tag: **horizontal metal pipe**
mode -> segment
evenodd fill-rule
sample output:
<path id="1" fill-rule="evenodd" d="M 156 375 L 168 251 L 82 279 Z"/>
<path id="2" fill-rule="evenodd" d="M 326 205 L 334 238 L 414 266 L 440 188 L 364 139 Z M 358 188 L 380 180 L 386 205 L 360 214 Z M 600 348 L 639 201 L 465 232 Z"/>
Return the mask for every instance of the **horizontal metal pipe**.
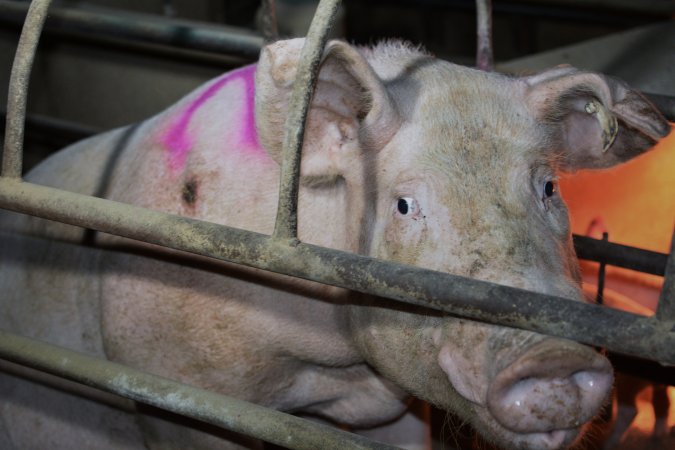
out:
<path id="1" fill-rule="evenodd" d="M 166 45 L 182 48 L 240 56 L 252 60 L 257 59 L 264 39 L 246 30 L 214 25 L 206 23 L 173 19 L 147 14 L 132 13 L 115 10 L 99 10 L 102 12 L 72 8 L 52 7 L 49 11 L 49 16 L 45 25 L 45 31 L 64 33 L 83 33 L 94 36 L 114 37 L 119 39 L 141 41 L 147 43 Z M 0 0 L 0 21 L 22 25 L 28 6 L 25 2 Z"/>
<path id="2" fill-rule="evenodd" d="M 45 136 L 56 135 L 57 137 L 56 141 L 60 142 L 64 141 L 73 142 L 87 138 L 104 131 L 96 127 L 84 125 L 79 123 L 55 118 L 48 116 L 37 114 L 29 114 L 25 116 L 26 139 L 31 139 L 33 133 L 45 134 Z M 5 111 L 0 110 L 0 122 L 4 122 L 6 115 Z M 5 133 L 4 126 L 0 131 L 0 135 Z"/>
<path id="3" fill-rule="evenodd" d="M 397 448 L 383 444 L 328 426 L 308 421 L 291 415 L 144 372 L 122 365 L 0 330 L 0 358 L 36 369 L 144 403 L 288 448 L 312 450 L 317 449 L 392 449 Z"/>
<path id="4" fill-rule="evenodd" d="M 643 316 L 500 285 L 302 243 L 289 244 L 265 235 L 197 220 L 23 182 L 13 179 L 0 179 L 0 207 L 15 211 L 122 236 L 196 254 L 370 294 L 389 298 L 469 318 L 533 331 L 607 348 L 612 351 L 675 365 L 675 334 L 668 325 Z"/>
<path id="5" fill-rule="evenodd" d="M 611 265 L 656 275 L 663 276 L 665 272 L 666 263 L 668 256 L 667 254 L 651 251 L 595 239 L 584 236 L 574 235 L 574 242 L 575 248 L 578 258 L 600 262 Z"/>
<path id="6" fill-rule="evenodd" d="M 662 0 L 652 0 L 645 2 L 637 2 L 633 0 L 604 0 L 594 1 L 590 8 L 588 0 L 561 0 L 554 2 L 549 0 L 509 1 L 502 0 L 494 3 L 493 10 L 495 17 L 506 15 L 533 17 L 540 19 L 573 21 L 578 23 L 605 24 L 615 26 L 635 26 L 659 20 L 669 19 L 674 11 L 673 6 Z M 471 11 L 475 9 L 474 2 L 463 0 L 371 0 L 367 3 L 385 7 L 399 6 L 431 11 L 436 9 L 463 11 Z"/>
<path id="7" fill-rule="evenodd" d="M 643 93 L 661 112 L 670 122 L 675 122 L 675 97 L 661 94 L 647 93 Z"/>
<path id="8" fill-rule="evenodd" d="M 577 256 L 581 259 L 604 263 L 642 272 L 663 276 L 668 255 L 658 252 L 650 251 L 578 235 L 573 235 Z M 59 135 L 71 142 L 88 137 L 100 130 L 73 122 L 56 119 L 46 116 L 29 114 L 26 118 L 27 139 L 31 139 L 31 130 L 42 132 L 47 136 Z M 3 114 L 0 110 L 0 122 L 3 118 Z"/>
<path id="9" fill-rule="evenodd" d="M 656 383 L 668 385 L 675 385 L 675 366 L 664 366 L 654 362 L 632 357 L 610 353 L 607 355 L 616 372 L 626 373 Z"/>

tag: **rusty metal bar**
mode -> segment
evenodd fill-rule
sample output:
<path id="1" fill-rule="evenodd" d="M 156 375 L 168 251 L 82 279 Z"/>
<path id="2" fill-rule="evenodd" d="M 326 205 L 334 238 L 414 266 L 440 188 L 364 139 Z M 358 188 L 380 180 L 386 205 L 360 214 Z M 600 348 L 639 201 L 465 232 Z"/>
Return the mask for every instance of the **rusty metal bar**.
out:
<path id="1" fill-rule="evenodd" d="M 291 415 L 144 372 L 119 364 L 0 330 L 0 358 L 36 369 L 144 403 L 288 448 L 305 450 L 354 448 L 359 449 L 379 449 L 384 450 L 396 448 L 328 426 L 308 421 Z"/>
<path id="2" fill-rule="evenodd" d="M 493 71 L 494 67 L 492 33 L 492 0 L 476 0 L 477 18 L 477 46 L 476 67 L 481 70 L 486 71 Z"/>
<path id="3" fill-rule="evenodd" d="M 13 178 L 20 178 L 22 174 L 22 156 L 24 133 L 24 124 L 30 75 L 39 39 L 51 0 L 35 0 L 31 2 L 19 41 L 11 73 L 8 95 L 4 146 L 1 176 Z"/>
<path id="4" fill-rule="evenodd" d="M 675 231 L 674 231 L 671 243 L 670 255 L 666 266 L 664 282 L 657 306 L 656 317 L 657 319 L 665 321 L 670 321 L 673 326 L 673 330 L 675 331 Z"/>
<path id="5" fill-rule="evenodd" d="M 340 4 L 340 0 L 321 0 L 310 26 L 306 40 L 302 50 L 292 93 L 289 104 L 288 117 L 285 124 L 285 131 L 282 150 L 282 160 L 279 201 L 273 236 L 278 239 L 297 240 L 297 207 L 301 153 L 304 138 L 305 124 L 313 91 L 318 74 L 321 59 L 329 31 Z"/>
<path id="6" fill-rule="evenodd" d="M 0 178 L 0 207 L 45 218 L 147 242 L 187 252 L 379 296 L 429 308 L 464 317 L 561 337 L 668 364 L 675 364 L 675 334 L 663 324 L 652 319 L 616 310 L 467 278 L 302 243 L 295 243 L 252 232 L 159 212 L 10 179 Z"/>
<path id="7" fill-rule="evenodd" d="M 101 9 L 97 12 L 73 8 L 52 7 L 45 27 L 46 31 L 70 34 L 80 33 L 88 36 L 111 37 L 124 40 L 164 45 L 180 48 L 241 56 L 250 60 L 256 59 L 263 44 L 263 38 L 246 30 L 191 21 L 174 19 L 146 14 L 132 13 L 111 9 Z M 24 2 L 0 0 L 0 21 L 21 24 L 27 8 Z"/>

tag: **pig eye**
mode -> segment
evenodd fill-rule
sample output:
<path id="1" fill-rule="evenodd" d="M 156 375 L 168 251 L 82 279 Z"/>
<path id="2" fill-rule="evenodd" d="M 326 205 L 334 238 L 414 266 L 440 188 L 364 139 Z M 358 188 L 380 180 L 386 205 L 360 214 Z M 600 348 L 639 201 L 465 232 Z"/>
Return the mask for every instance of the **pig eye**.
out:
<path id="1" fill-rule="evenodd" d="M 416 212 L 417 206 L 417 202 L 413 198 L 403 197 L 398 199 L 397 204 L 397 209 L 400 214 L 404 216 L 412 215 Z"/>
<path id="2" fill-rule="evenodd" d="M 549 180 L 544 183 L 542 197 L 541 199 L 543 203 L 545 211 L 547 211 L 550 209 L 553 198 L 557 191 L 557 185 L 555 181 Z"/>

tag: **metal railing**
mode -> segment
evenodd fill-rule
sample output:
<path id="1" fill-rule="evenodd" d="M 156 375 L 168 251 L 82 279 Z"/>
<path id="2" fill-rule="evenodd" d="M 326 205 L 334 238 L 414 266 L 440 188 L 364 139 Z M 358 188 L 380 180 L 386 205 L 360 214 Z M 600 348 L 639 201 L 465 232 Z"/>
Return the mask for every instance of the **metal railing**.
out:
<path id="1" fill-rule="evenodd" d="M 672 255 L 666 266 L 665 256 L 624 249 L 617 261 L 626 265 L 649 266 L 651 273 L 665 273 L 666 279 L 656 316 L 651 318 L 528 291 L 302 243 L 297 238 L 297 205 L 298 175 L 304 123 L 327 32 L 339 0 L 322 0 L 306 40 L 290 107 L 283 148 L 282 180 L 278 214 L 273 236 L 266 235 L 32 184 L 21 180 L 23 130 L 28 80 L 33 57 L 49 0 L 33 0 L 25 23 L 12 72 L 0 189 L 0 207 L 10 210 L 147 242 L 174 249 L 418 305 L 455 315 L 565 338 L 675 366 L 675 298 L 674 292 L 675 268 Z M 3 332 L 0 336 L 0 357 L 174 411 L 259 438 L 293 448 L 328 448 L 336 446 L 317 444 L 314 440 L 337 436 L 342 447 L 346 441 L 356 446 L 378 445 L 308 422 L 269 433 L 266 426 L 255 427 L 261 414 L 296 421 L 277 411 L 260 412 L 261 408 L 235 400 L 237 407 L 253 408 L 253 414 L 235 413 L 241 423 L 231 417 L 231 398 L 208 394 L 214 401 L 208 412 L 199 408 L 180 408 L 164 401 L 163 396 L 144 395 L 154 382 L 193 406 L 202 403 L 191 396 L 204 396 L 203 391 L 104 361 L 94 361 L 72 352 Z M 618 246 L 577 239 L 582 249 L 592 244 L 611 254 Z M 53 358 L 74 362 L 71 370 L 55 364 Z M 647 255 L 648 262 L 641 262 L 631 254 Z M 321 437 L 309 437 L 315 430 Z"/>

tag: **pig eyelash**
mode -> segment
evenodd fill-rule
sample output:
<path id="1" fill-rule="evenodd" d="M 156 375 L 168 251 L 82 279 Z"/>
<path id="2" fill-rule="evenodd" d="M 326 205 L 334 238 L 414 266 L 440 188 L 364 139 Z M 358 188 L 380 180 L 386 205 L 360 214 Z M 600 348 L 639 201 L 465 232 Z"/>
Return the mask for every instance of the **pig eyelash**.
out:
<path id="1" fill-rule="evenodd" d="M 418 208 L 416 200 L 412 198 L 408 197 L 402 197 L 397 200 L 397 211 L 403 216 L 411 216 L 416 213 Z"/>

